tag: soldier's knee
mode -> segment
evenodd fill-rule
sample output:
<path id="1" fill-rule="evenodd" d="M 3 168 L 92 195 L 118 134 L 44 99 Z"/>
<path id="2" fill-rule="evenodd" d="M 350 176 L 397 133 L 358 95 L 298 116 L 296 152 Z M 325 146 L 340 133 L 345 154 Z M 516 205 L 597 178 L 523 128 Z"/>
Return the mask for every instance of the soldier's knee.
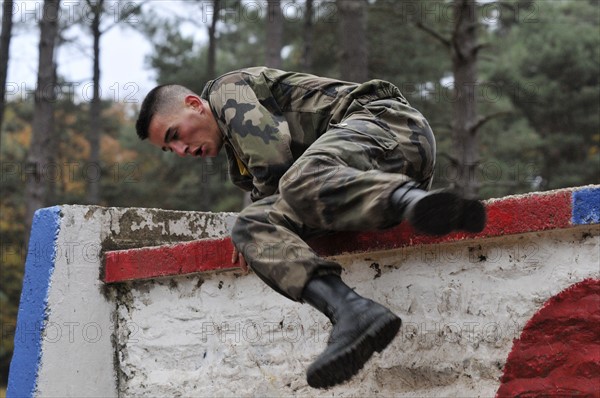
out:
<path id="1" fill-rule="evenodd" d="M 307 195 L 311 189 L 311 178 L 312 180 L 311 174 L 314 174 L 312 165 L 315 161 L 308 159 L 291 167 L 282 177 L 279 184 L 279 191 L 282 198 L 293 210 L 297 210 L 304 203 L 306 203 Z"/>
<path id="2" fill-rule="evenodd" d="M 287 204 L 298 214 L 313 210 L 316 202 L 319 198 L 322 188 L 335 182 L 340 165 L 341 164 L 332 157 L 321 154 L 313 156 L 309 156 L 296 163 L 293 167 L 288 170 L 280 180 L 279 189 L 280 194 Z"/>
<path id="3" fill-rule="evenodd" d="M 295 163 L 286 171 L 280 179 L 279 184 L 279 192 L 287 191 L 294 188 L 304 176 L 307 161 L 303 159 Z"/>
<path id="4" fill-rule="evenodd" d="M 280 194 L 282 198 L 286 203 L 292 210 L 297 211 L 298 204 L 301 202 L 302 198 L 299 198 L 297 194 L 294 194 L 295 190 L 295 184 L 289 183 L 290 184 L 280 185 Z"/>

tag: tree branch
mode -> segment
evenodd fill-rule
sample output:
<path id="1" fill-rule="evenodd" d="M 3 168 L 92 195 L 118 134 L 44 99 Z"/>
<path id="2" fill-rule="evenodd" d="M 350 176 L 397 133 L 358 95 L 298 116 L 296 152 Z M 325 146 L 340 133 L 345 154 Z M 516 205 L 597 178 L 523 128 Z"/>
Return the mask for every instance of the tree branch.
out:
<path id="1" fill-rule="evenodd" d="M 444 152 L 439 152 L 437 155 L 438 157 L 445 158 L 454 166 L 458 166 L 459 164 L 459 160 L 454 157 Z"/>
<path id="2" fill-rule="evenodd" d="M 489 44 L 491 43 L 485 42 L 483 43 L 478 44 L 471 50 L 472 54 L 473 55 L 477 55 L 481 49 L 492 46 Z"/>
<path id="3" fill-rule="evenodd" d="M 476 134 L 479 129 L 484 125 L 493 119 L 500 116 L 508 115 L 514 113 L 511 111 L 499 111 L 485 116 L 479 117 L 477 121 L 471 126 L 468 128 L 469 133 L 473 135 Z"/>
<path id="4" fill-rule="evenodd" d="M 424 31 L 436 39 L 442 44 L 446 47 L 449 48 L 451 47 L 451 43 L 450 40 L 431 28 L 421 23 L 421 21 L 417 21 L 415 24 L 417 28 L 418 28 Z"/>
<path id="5" fill-rule="evenodd" d="M 496 62 L 498 61 L 497 57 L 490 56 L 486 56 L 485 54 L 477 56 L 479 57 L 477 58 L 482 61 Z"/>
<path id="6" fill-rule="evenodd" d="M 141 10 L 142 6 L 149 2 L 151 0 L 145 0 L 138 3 L 135 3 L 135 6 L 128 10 L 127 11 L 129 12 L 123 13 L 119 13 L 119 17 L 118 20 L 101 31 L 101 35 L 105 33 L 113 28 L 123 21 L 127 21 L 127 17 L 128 18 Z"/>

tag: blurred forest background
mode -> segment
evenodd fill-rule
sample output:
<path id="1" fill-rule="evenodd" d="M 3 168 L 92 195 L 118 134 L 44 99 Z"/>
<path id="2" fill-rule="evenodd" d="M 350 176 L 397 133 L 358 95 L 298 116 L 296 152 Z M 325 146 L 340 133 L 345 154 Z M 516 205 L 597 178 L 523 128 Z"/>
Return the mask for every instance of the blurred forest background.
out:
<path id="1" fill-rule="evenodd" d="M 69 9 L 80 7 L 79 18 L 60 18 L 60 0 L 45 0 L 38 20 L 25 23 L 12 16 L 16 2 L 4 0 L 0 49 L 1 200 L 0 209 L 1 258 L 0 275 L 0 373 L 5 384 L 11 355 L 31 217 L 36 209 L 57 204 L 97 204 L 103 206 L 144 207 L 205 211 L 240 211 L 246 197 L 228 182 L 224 158 L 207 161 L 179 158 L 139 141 L 133 128 L 140 102 L 129 98 L 126 84 L 119 95 L 99 95 L 103 34 L 114 27 L 139 30 L 153 46 L 153 53 L 145 60 L 159 83 L 175 82 L 186 85 L 199 93 L 208 80 L 233 69 L 262 65 L 355 81 L 377 78 L 394 82 L 411 103 L 427 117 L 439 142 L 435 187 L 451 186 L 469 196 L 486 198 L 600 182 L 599 76 L 600 68 L 599 0 L 509 0 L 495 1 L 453 0 L 283 0 L 261 1 L 239 0 L 190 0 L 184 3 L 186 18 L 155 11 L 153 1 L 122 2 L 120 19 L 105 17 L 115 2 L 96 0 L 69 1 Z M 40 38 L 37 92 L 32 96 L 6 101 L 6 70 L 10 63 L 8 48 L 12 34 L 23 30 L 36 31 Z M 80 36 L 72 33 L 74 24 L 94 43 L 86 52 L 95 61 L 86 98 L 72 91 L 69 77 L 57 74 L 56 49 L 62 46 L 81 46 Z M 206 31 L 206 40 L 195 40 L 180 28 L 185 23 Z M 127 59 L 114 59 L 127 69 Z"/>

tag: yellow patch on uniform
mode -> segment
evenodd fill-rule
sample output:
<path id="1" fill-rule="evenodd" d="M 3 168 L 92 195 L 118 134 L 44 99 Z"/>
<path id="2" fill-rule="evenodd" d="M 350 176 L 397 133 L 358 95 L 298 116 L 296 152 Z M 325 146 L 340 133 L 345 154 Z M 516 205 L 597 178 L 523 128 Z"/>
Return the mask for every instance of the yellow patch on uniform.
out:
<path id="1" fill-rule="evenodd" d="M 241 175 L 244 176 L 250 176 L 250 174 L 246 167 L 242 162 L 236 155 L 236 161 Z"/>

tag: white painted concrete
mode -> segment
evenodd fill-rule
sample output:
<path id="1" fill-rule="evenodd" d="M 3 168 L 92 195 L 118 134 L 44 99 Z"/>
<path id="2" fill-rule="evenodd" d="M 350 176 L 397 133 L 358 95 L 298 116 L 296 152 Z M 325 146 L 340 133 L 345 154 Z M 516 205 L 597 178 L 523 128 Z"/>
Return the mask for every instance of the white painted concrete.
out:
<path id="1" fill-rule="evenodd" d="M 308 306 L 291 302 L 269 289 L 253 274 L 243 276 L 234 272 L 189 276 L 125 284 L 117 298 L 119 363 L 119 395 L 125 397 L 150 396 L 347 396 L 446 397 L 451 396 L 486 397 L 495 395 L 503 366 L 512 345 L 527 321 L 546 300 L 569 286 L 586 278 L 599 278 L 600 227 L 596 225 L 495 239 L 419 247 L 390 252 L 373 253 L 340 259 L 345 268 L 344 280 L 361 294 L 387 305 L 404 320 L 400 335 L 381 355 L 377 354 L 351 382 L 326 391 L 314 390 L 305 383 L 305 369 L 325 346 L 330 326 L 326 318 Z"/>
<path id="2" fill-rule="evenodd" d="M 37 396 L 44 397 L 75 396 L 85 397 L 104 396 L 115 396 L 117 389 L 113 360 L 113 348 L 111 340 L 113 325 L 111 318 L 115 306 L 101 294 L 102 283 L 99 279 L 99 256 L 101 245 L 100 231 L 108 229 L 102 216 L 96 212 L 88 213 L 89 207 L 71 207 L 61 209 L 61 226 L 57 242 L 57 257 L 49 291 L 47 316 L 37 386 Z"/>
<path id="3" fill-rule="evenodd" d="M 230 230 L 235 216 L 230 213 L 173 212 L 153 209 L 131 209 L 82 206 L 61 206 L 60 230 L 56 244 L 57 254 L 45 311 L 44 327 L 39 364 L 31 363 L 32 367 L 38 367 L 35 395 L 41 397 L 110 397 L 118 395 L 119 369 L 116 365 L 119 346 L 115 337 L 118 289 L 107 289 L 100 279 L 102 262 L 101 253 L 102 245 L 108 242 L 112 247 L 138 245 L 146 241 L 161 244 L 177 241 L 222 236 Z M 53 250 L 46 247 L 33 246 L 28 256 L 37 256 L 41 250 Z"/>

